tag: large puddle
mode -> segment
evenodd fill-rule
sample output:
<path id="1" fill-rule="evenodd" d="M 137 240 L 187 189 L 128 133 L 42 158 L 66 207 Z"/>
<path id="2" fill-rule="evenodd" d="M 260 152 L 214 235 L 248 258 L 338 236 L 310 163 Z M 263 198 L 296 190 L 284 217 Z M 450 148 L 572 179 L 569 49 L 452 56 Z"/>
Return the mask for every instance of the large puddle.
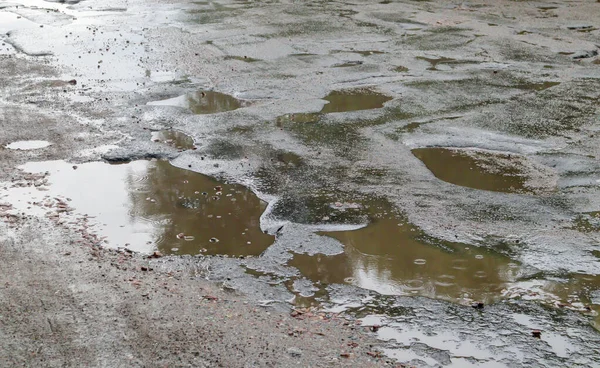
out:
<path id="1" fill-rule="evenodd" d="M 573 310 L 594 316 L 591 322 L 596 329 L 600 328 L 600 276 L 579 274 L 547 275 L 537 273 L 532 269 L 527 269 L 499 252 L 486 248 L 456 243 L 442 242 L 429 238 L 414 226 L 394 216 L 372 218 L 369 226 L 356 230 L 319 233 L 338 240 L 345 246 L 343 254 L 333 255 L 295 253 L 288 265 L 297 268 L 301 274 L 317 286 L 312 295 L 296 290 L 290 282 L 288 288 L 296 293 L 295 304 L 303 306 L 318 304 L 328 299 L 325 286 L 335 284 L 347 284 L 374 291 L 384 295 L 422 296 L 434 299 L 440 299 L 464 305 L 489 304 L 506 299 L 536 300 L 549 306 Z M 502 249 L 506 246 L 499 244 Z"/>
<path id="2" fill-rule="evenodd" d="M 443 148 L 420 148 L 412 150 L 413 154 L 424 163 L 429 170 L 438 178 L 449 183 L 471 188 L 485 190 L 503 192 L 525 192 L 530 190 L 527 185 L 527 177 L 519 169 L 520 165 L 516 155 L 482 152 L 484 151 L 472 151 Z"/>
<path id="3" fill-rule="evenodd" d="M 199 91 L 179 96 L 170 99 L 148 102 L 147 105 L 162 106 L 171 106 L 180 107 L 188 109 L 195 114 L 210 114 L 235 110 L 247 105 L 247 103 L 227 94 L 213 91 Z"/>
<path id="4" fill-rule="evenodd" d="M 44 203 L 45 199 L 60 196 L 68 200 L 68 205 L 78 213 L 89 215 L 95 224 L 94 229 L 107 238 L 107 246 L 122 247 L 147 253 L 157 250 L 166 254 L 220 254 L 236 256 L 260 254 L 274 241 L 273 237 L 262 232 L 260 228 L 260 217 L 267 205 L 244 186 L 227 184 L 197 173 L 172 166 L 169 161 L 154 161 L 139 161 L 118 165 L 96 162 L 76 166 L 62 161 L 28 163 L 21 168 L 27 172 L 36 173 L 49 172 L 49 185 L 44 192 L 32 187 L 10 189 L 7 197 L 17 209 L 23 211 L 33 203 Z"/>
<path id="5" fill-rule="evenodd" d="M 345 283 L 389 295 L 418 295 L 464 303 L 479 301 L 488 303 L 499 298 L 506 284 L 513 282 L 521 275 L 521 267 L 505 257 L 483 248 L 471 247 L 460 244 L 429 244 L 421 239 L 422 233 L 413 226 L 393 218 L 374 219 L 372 224 L 360 230 L 322 233 L 338 240 L 345 245 L 345 253 L 333 256 L 296 254 L 289 264 L 299 269 L 301 273 L 314 282 L 329 284 L 341 284 Z"/>

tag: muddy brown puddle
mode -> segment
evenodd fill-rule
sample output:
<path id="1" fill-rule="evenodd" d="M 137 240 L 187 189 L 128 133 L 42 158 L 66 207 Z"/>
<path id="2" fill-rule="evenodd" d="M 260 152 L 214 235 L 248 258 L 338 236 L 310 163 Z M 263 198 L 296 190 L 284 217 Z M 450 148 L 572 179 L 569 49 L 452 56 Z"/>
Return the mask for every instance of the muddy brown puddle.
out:
<path id="1" fill-rule="evenodd" d="M 330 113 L 345 112 L 363 110 L 382 108 L 385 102 L 392 100 L 392 97 L 367 89 L 356 89 L 354 90 L 349 90 L 333 91 L 323 98 L 323 99 L 329 102 L 321 109 L 320 113 L 325 114 Z"/>
<path id="2" fill-rule="evenodd" d="M 600 328 L 600 303 L 593 296 L 600 288 L 600 275 L 569 274 L 560 276 L 540 275 L 526 269 L 508 257 L 490 249 L 457 243 L 442 242 L 427 238 L 418 228 L 393 216 L 373 219 L 369 226 L 356 230 L 319 233 L 338 240 L 345 246 L 344 253 L 330 256 L 321 254 L 312 255 L 295 253 L 288 265 L 297 268 L 303 276 L 315 283 L 317 289 L 309 296 L 296 292 L 295 303 L 302 306 L 318 305 L 320 301 L 327 300 L 326 286 L 330 284 L 348 284 L 377 292 L 384 295 L 417 295 L 467 305 L 477 302 L 488 304 L 502 300 L 515 298 L 537 300 L 553 307 L 570 309 L 595 316 L 591 324 L 596 328 Z M 293 290 L 292 283 L 287 282 L 288 289 Z"/>
<path id="3" fill-rule="evenodd" d="M 289 264 L 299 269 L 302 274 L 314 282 L 329 284 L 341 284 L 346 283 L 388 295 L 418 295 L 454 301 L 465 302 L 479 301 L 488 302 L 496 300 L 507 283 L 514 282 L 521 274 L 521 267 L 507 258 L 483 248 L 472 247 L 460 244 L 445 244 L 443 248 L 420 240 L 421 232 L 412 225 L 400 222 L 395 218 L 381 218 L 375 220 L 367 227 L 355 231 L 327 232 L 322 234 L 336 239 L 346 246 L 344 253 L 335 256 L 296 254 Z"/>
<path id="4" fill-rule="evenodd" d="M 424 163 L 427 168 L 438 178 L 449 183 L 471 188 L 485 190 L 503 192 L 522 192 L 527 191 L 525 184 L 527 178 L 520 174 L 516 168 L 508 167 L 499 167 L 497 164 L 498 158 L 511 161 L 509 156 L 505 154 L 491 154 L 479 152 L 475 155 L 447 148 L 419 148 L 411 150 L 413 154 Z"/>
<path id="5" fill-rule="evenodd" d="M 386 95 L 369 89 L 351 89 L 347 90 L 333 91 L 323 98 L 327 103 L 319 112 L 313 113 L 300 113 L 283 115 L 278 117 L 276 121 L 277 126 L 281 127 L 286 123 L 318 123 L 323 114 L 334 113 L 357 111 L 363 110 L 376 109 L 384 107 L 385 102 L 392 100 L 392 97 Z"/>
<path id="6" fill-rule="evenodd" d="M 237 99 L 233 96 L 218 92 L 212 91 L 197 91 L 192 93 L 163 100 L 148 102 L 148 105 L 161 106 L 172 106 L 185 108 L 196 114 L 210 114 L 235 110 L 242 107 L 246 106 L 248 102 Z"/>
<path id="7" fill-rule="evenodd" d="M 106 237 L 107 247 L 123 247 L 147 253 L 157 250 L 166 254 L 220 254 L 237 256 L 244 255 L 258 255 L 274 242 L 274 237 L 263 233 L 260 228 L 260 217 L 267 205 L 243 186 L 224 183 L 207 176 L 172 166 L 169 161 L 136 161 L 125 164 L 115 165 L 99 162 L 93 162 L 75 166 L 63 161 L 28 163 L 21 168 L 29 173 L 50 172 L 48 192 L 30 188 L 12 188 L 8 197 L 21 201 L 14 206 L 23 209 L 35 200 L 42 201 L 44 197 L 64 196 L 77 214 L 88 214 L 96 225 L 91 229 Z"/>

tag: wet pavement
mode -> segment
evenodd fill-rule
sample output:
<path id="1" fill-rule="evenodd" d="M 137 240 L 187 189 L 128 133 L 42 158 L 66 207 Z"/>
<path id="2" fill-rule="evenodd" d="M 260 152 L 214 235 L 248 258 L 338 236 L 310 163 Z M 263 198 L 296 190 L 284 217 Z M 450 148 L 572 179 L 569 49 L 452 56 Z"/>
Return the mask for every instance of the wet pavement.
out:
<path id="1" fill-rule="evenodd" d="M 50 196 L 68 199 L 69 213 L 88 214 L 105 246 L 178 255 L 211 255 L 211 278 L 265 299 L 344 310 L 354 317 L 377 314 L 380 338 L 390 343 L 385 354 L 418 366 L 593 366 L 599 362 L 593 343 L 598 340 L 600 279 L 598 102 L 600 97 L 597 17 L 600 3 L 578 0 L 574 6 L 506 1 L 465 3 L 401 1 L 343 3 L 241 3 L 236 1 L 155 3 L 111 1 L 108 5 L 91 0 L 84 3 L 27 2 L 0 6 L 2 81 L 10 87 L 0 100 L 5 131 L 0 137 L 3 171 L 48 172 L 47 183 L 36 187 L 2 189 L 0 200 L 27 214 Z M 51 141 L 51 146 L 14 145 L 21 140 Z M 28 131 L 28 121 L 44 122 L 37 131 Z M 531 329 L 543 329 L 541 340 L 531 337 Z M 470 305 L 479 302 L 486 304 L 483 312 Z M 178 267 L 191 267 L 183 256 Z"/>
<path id="2" fill-rule="evenodd" d="M 157 142 L 169 145 L 179 150 L 195 149 L 194 140 L 189 136 L 184 133 L 174 130 L 161 130 L 159 131 L 152 132 L 151 140 L 154 142 Z"/>

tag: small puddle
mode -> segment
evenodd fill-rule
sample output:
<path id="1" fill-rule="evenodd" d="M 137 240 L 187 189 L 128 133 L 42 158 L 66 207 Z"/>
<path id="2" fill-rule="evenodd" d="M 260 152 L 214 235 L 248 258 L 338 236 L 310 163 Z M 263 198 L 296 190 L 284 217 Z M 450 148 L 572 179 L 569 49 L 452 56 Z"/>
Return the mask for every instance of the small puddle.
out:
<path id="1" fill-rule="evenodd" d="M 356 90 L 334 91 L 331 92 L 323 99 L 329 102 L 318 113 L 300 113 L 288 114 L 277 117 L 276 122 L 276 127 L 283 128 L 285 124 L 295 123 L 320 123 L 323 114 L 364 110 L 382 108 L 386 102 L 392 100 L 392 97 L 367 89 L 354 89 Z"/>
<path id="2" fill-rule="evenodd" d="M 186 150 L 195 148 L 195 146 L 193 138 L 184 133 L 174 130 L 171 129 L 167 130 L 156 131 L 152 132 L 151 139 L 154 142 L 158 142 L 170 145 L 178 149 Z"/>
<path id="3" fill-rule="evenodd" d="M 456 62 L 456 59 L 443 57 L 437 58 L 430 58 L 419 56 L 417 56 L 416 59 L 421 60 L 423 60 L 431 64 L 430 68 L 426 69 L 428 70 L 437 71 L 437 66 L 440 64 L 448 64 Z"/>
<path id="4" fill-rule="evenodd" d="M 38 149 L 45 148 L 51 145 L 51 143 L 47 141 L 39 140 L 28 140 L 24 141 L 19 141 L 13 142 L 7 145 L 6 144 L 6 148 L 14 150 L 33 150 Z"/>
<path id="5" fill-rule="evenodd" d="M 230 95 L 212 91 L 198 91 L 196 92 L 180 96 L 164 100 L 148 102 L 147 105 L 160 106 L 174 106 L 188 109 L 195 114 L 210 114 L 235 110 L 247 105 L 246 101 L 241 101 Z"/>
<path id="6" fill-rule="evenodd" d="M 520 266 L 505 257 L 483 248 L 471 247 L 460 244 L 443 244 L 444 248 L 420 240 L 422 233 L 413 226 L 394 218 L 377 218 L 368 226 L 358 230 L 320 233 L 338 240 L 345 245 L 344 253 L 335 256 L 295 254 L 289 265 L 298 268 L 302 274 L 312 281 L 328 284 L 341 284 L 345 283 L 389 295 L 418 295 L 464 303 L 479 301 L 488 303 L 498 299 L 506 283 L 513 282 L 521 273 Z"/>
<path id="7" fill-rule="evenodd" d="M 501 192 L 525 192 L 529 191 L 525 184 L 527 178 L 518 171 L 517 167 L 510 165 L 519 163 L 511 155 L 505 154 L 481 152 L 477 151 L 469 152 L 465 150 L 459 150 L 444 148 L 419 148 L 411 150 L 413 154 L 424 163 L 427 168 L 438 178 L 449 183 L 466 187 L 477 189 Z"/>
<path id="8" fill-rule="evenodd" d="M 543 11 L 546 11 L 551 10 L 558 9 L 558 6 L 540 6 L 537 8 Z"/>
<path id="9" fill-rule="evenodd" d="M 345 112 L 363 110 L 382 108 L 385 102 L 392 100 L 392 97 L 367 89 L 355 89 L 351 90 L 333 91 L 323 98 L 323 99 L 329 102 L 321 109 L 320 113 L 324 114 L 329 113 Z"/>
<path id="10" fill-rule="evenodd" d="M 68 204 L 77 213 L 89 215 L 95 224 L 92 230 L 107 238 L 109 248 L 126 247 L 133 250 L 148 253 L 157 250 L 166 254 L 220 254 L 236 256 L 258 255 L 274 242 L 274 237 L 263 233 L 260 228 L 260 217 L 267 205 L 248 189 L 240 185 L 227 184 L 197 173 L 172 166 L 168 161 L 134 161 L 126 164 L 114 165 L 101 162 L 93 162 L 75 166 L 62 161 L 28 163 L 21 168 L 30 173 L 49 172 L 49 185 L 44 192 L 31 187 L 10 189 L 6 200 L 17 201 L 14 205 L 16 209 L 26 212 L 33 202 L 44 203 L 44 197 L 62 196 L 69 199 Z"/>

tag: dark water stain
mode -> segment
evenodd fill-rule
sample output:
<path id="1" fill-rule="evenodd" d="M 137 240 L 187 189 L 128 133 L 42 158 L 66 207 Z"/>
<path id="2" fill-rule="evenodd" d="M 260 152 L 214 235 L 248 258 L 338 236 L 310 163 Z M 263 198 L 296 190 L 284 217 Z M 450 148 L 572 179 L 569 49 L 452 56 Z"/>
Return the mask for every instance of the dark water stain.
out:
<path id="1" fill-rule="evenodd" d="M 30 172 L 50 172 L 50 186 L 48 192 L 42 192 L 53 196 L 60 195 L 70 198 L 69 204 L 76 212 L 90 215 L 97 225 L 91 229 L 107 236 L 108 246 L 116 247 L 120 246 L 143 252 L 159 251 L 166 254 L 219 254 L 235 256 L 259 255 L 274 241 L 273 237 L 262 232 L 260 228 L 260 216 L 267 206 L 248 189 L 240 185 L 230 184 L 197 173 L 172 166 L 168 161 L 136 161 L 119 165 L 95 162 L 78 165 L 76 170 L 69 164 L 63 161 L 28 163 L 23 169 Z"/>
<path id="2" fill-rule="evenodd" d="M 235 126 L 233 127 L 228 129 L 228 133 L 229 132 L 233 134 L 247 135 L 251 135 L 254 131 L 254 127 L 253 126 L 249 126 L 245 125 L 243 126 Z"/>
<path id="3" fill-rule="evenodd" d="M 246 151 L 247 147 L 246 146 L 232 141 L 228 139 L 215 138 L 208 143 L 206 147 L 205 151 L 211 158 L 231 160 L 239 159 L 245 156 Z"/>
<path id="4" fill-rule="evenodd" d="M 196 114 L 210 114 L 235 110 L 245 106 L 249 103 L 237 99 L 233 96 L 218 92 L 212 91 L 198 91 L 196 92 L 180 96 L 164 100 L 149 102 L 148 105 L 163 106 L 174 106 L 186 108 Z"/>
<path id="5" fill-rule="evenodd" d="M 167 144 L 172 146 L 178 149 L 186 150 L 195 148 L 194 142 L 193 138 L 186 134 L 182 132 L 175 130 L 170 129 L 157 131 L 152 132 L 151 139 L 152 141 Z"/>
<path id="6" fill-rule="evenodd" d="M 331 67 L 338 68 L 342 68 L 358 66 L 363 64 L 363 61 L 347 61 L 347 62 L 335 64 Z"/>
<path id="7" fill-rule="evenodd" d="M 275 123 L 278 128 L 289 132 L 305 144 L 315 149 L 329 148 L 342 157 L 357 157 L 362 155 L 361 149 L 365 147 L 367 138 L 363 136 L 361 129 L 366 127 L 379 125 L 411 118 L 413 115 L 402 110 L 402 107 L 386 107 L 380 114 L 359 118 L 353 121 L 335 122 L 328 121 L 323 113 L 289 114 L 278 117 Z M 324 111 L 348 108 L 359 108 L 362 106 L 333 106 L 329 109 L 326 104 Z"/>
<path id="8" fill-rule="evenodd" d="M 587 233 L 596 232 L 600 232 L 600 211 L 591 212 L 583 213 L 577 216 L 574 221 L 574 228 L 581 232 Z"/>
<path id="9" fill-rule="evenodd" d="M 436 65 L 442 64 L 446 64 L 457 61 L 455 60 L 457 59 L 443 57 L 439 58 L 430 58 L 418 56 L 417 55 L 417 59 L 426 61 L 431 64 L 431 67 L 427 69 L 430 70 L 438 70 Z"/>
<path id="10" fill-rule="evenodd" d="M 323 189 L 299 194 L 284 194 L 277 202 L 272 209 L 272 213 L 275 217 L 302 224 L 327 224 L 336 225 L 345 224 L 352 225 L 364 223 L 368 221 L 369 214 L 375 211 L 384 211 L 384 207 L 379 203 L 373 201 L 369 198 L 358 193 L 346 192 L 338 191 L 334 193 L 327 189 Z"/>
<path id="11" fill-rule="evenodd" d="M 528 83 L 518 84 L 511 87 L 516 88 L 523 90 L 530 91 L 540 91 L 556 86 L 560 84 L 560 82 L 551 82 L 547 81 L 549 82 L 535 83 Z"/>
<path id="12" fill-rule="evenodd" d="M 453 184 L 476 189 L 504 192 L 526 192 L 525 182 L 526 178 L 515 169 L 498 166 L 496 160 L 500 159 L 511 161 L 510 155 L 475 152 L 468 154 L 455 149 L 441 148 L 421 148 L 412 150 L 413 154 L 424 163 L 427 167 L 437 178 Z"/>
<path id="13" fill-rule="evenodd" d="M 362 124 L 357 122 L 339 123 L 330 123 L 323 121 L 319 121 L 311 124 L 286 124 L 283 129 L 288 130 L 297 138 L 301 140 L 306 145 L 318 150 L 325 148 L 330 148 L 338 155 L 345 157 L 355 157 L 362 154 L 361 149 L 365 148 L 365 145 L 367 141 L 360 131 Z"/>
<path id="14" fill-rule="evenodd" d="M 402 66 L 398 66 L 394 68 L 393 71 L 398 72 L 407 72 L 410 70 L 406 67 Z"/>
<path id="15" fill-rule="evenodd" d="M 335 256 L 295 254 L 289 265 L 298 268 L 302 274 L 312 281 L 328 284 L 339 284 L 346 283 L 390 295 L 419 295 L 459 302 L 483 301 L 490 302 L 498 299 L 506 283 L 515 281 L 520 275 L 520 266 L 514 263 L 508 258 L 485 249 L 458 244 L 445 243 L 442 247 L 421 240 L 422 234 L 418 229 L 402 220 L 394 217 L 375 218 L 367 227 L 358 230 L 350 231 L 320 233 L 338 240 L 345 245 L 344 253 Z"/>
<path id="16" fill-rule="evenodd" d="M 244 6 L 231 7 L 220 4 L 216 2 L 193 2 L 201 8 L 189 9 L 186 12 L 189 21 L 200 24 L 210 24 L 219 23 L 228 18 L 237 15 Z"/>
<path id="17" fill-rule="evenodd" d="M 295 123 L 316 123 L 320 121 L 323 116 L 319 113 L 298 113 L 294 114 L 288 114 L 277 117 L 276 122 L 276 126 L 282 127 L 286 124 Z"/>
<path id="18" fill-rule="evenodd" d="M 298 167 L 304 165 L 304 161 L 302 157 L 292 152 L 283 151 L 279 151 L 275 153 L 275 160 L 278 162 L 287 166 L 292 165 L 290 166 Z"/>
<path id="19" fill-rule="evenodd" d="M 390 101 L 392 97 L 367 89 L 353 89 L 355 90 L 334 91 L 323 98 L 329 102 L 317 113 L 307 113 L 287 114 L 278 117 L 275 122 L 276 126 L 283 130 L 288 130 L 307 144 L 313 146 L 326 146 L 331 147 L 340 154 L 344 155 L 357 148 L 358 144 L 364 140 L 358 130 L 362 127 L 380 124 L 399 114 L 394 110 L 385 114 L 385 118 L 379 119 L 341 123 L 329 123 L 323 120 L 324 114 L 382 108 L 385 102 Z"/>
<path id="20" fill-rule="evenodd" d="M 392 100 L 392 97 L 385 95 L 369 89 L 355 89 L 351 90 L 332 91 L 323 99 L 329 102 L 322 109 L 320 113 L 324 114 L 329 113 L 345 112 L 363 110 L 382 108 L 385 102 Z"/>
<path id="21" fill-rule="evenodd" d="M 289 54 L 290 57 L 296 57 L 300 58 L 305 57 L 313 57 L 318 56 L 318 54 L 310 53 L 292 53 L 294 54 Z"/>
<path id="22" fill-rule="evenodd" d="M 442 64 L 449 65 L 458 65 L 475 64 L 479 64 L 479 61 L 471 60 L 459 60 L 451 58 L 442 57 L 438 58 L 430 58 L 418 56 L 417 55 L 416 59 L 423 60 L 428 62 L 432 65 L 426 70 L 438 71 L 437 66 Z"/>
<path id="23" fill-rule="evenodd" d="M 415 131 L 422 125 L 427 124 L 427 122 L 412 122 L 410 123 L 397 129 L 396 130 L 397 133 L 411 133 Z"/>
<path id="24" fill-rule="evenodd" d="M 336 51 L 332 51 L 332 53 L 353 53 L 358 54 L 365 57 L 373 55 L 385 54 L 385 52 L 376 50 L 334 50 Z"/>
<path id="25" fill-rule="evenodd" d="M 224 57 L 224 60 L 236 60 L 245 62 L 250 63 L 252 63 L 260 61 L 260 59 L 257 59 L 246 56 L 237 56 L 229 55 Z"/>
<path id="26" fill-rule="evenodd" d="M 580 29 L 576 31 L 582 33 L 587 33 L 598 30 L 598 28 L 592 27 L 588 27 L 590 28 Z"/>

